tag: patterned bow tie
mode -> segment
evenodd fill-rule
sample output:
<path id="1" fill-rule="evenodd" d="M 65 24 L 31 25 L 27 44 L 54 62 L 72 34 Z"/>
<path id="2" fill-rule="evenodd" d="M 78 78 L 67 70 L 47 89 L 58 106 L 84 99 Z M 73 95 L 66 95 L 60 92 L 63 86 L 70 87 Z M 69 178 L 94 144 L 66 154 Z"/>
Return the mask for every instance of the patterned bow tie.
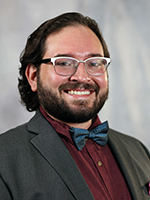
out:
<path id="1" fill-rule="evenodd" d="M 72 127 L 68 130 L 72 133 L 72 138 L 78 150 L 81 151 L 81 150 L 84 146 L 86 142 L 86 138 L 92 139 L 92 140 L 96 142 L 102 146 L 105 146 L 107 144 L 108 138 L 107 131 L 108 133 L 109 127 L 108 122 L 106 121 L 95 128 L 91 130 L 81 129 Z"/>

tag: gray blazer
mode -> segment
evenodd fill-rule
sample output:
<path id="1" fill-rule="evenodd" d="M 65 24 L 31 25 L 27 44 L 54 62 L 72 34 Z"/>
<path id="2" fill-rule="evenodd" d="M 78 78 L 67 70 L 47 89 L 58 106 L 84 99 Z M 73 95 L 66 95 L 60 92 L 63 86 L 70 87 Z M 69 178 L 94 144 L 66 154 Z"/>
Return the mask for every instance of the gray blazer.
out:
<path id="1" fill-rule="evenodd" d="M 76 200 L 94 200 L 94 199 L 86 183 L 74 161 L 66 147 L 56 132 L 41 114 L 38 110 L 35 116 L 27 123 L 9 131 L 4 134 L 0 135 L 0 200 Z M 117 162 L 120 167 L 125 178 L 132 196 L 136 200 L 150 200 L 150 196 L 148 194 L 148 190 L 145 185 L 150 181 L 150 155 L 147 149 L 137 140 L 133 138 L 117 132 L 113 130 L 109 130 L 109 146 Z"/>

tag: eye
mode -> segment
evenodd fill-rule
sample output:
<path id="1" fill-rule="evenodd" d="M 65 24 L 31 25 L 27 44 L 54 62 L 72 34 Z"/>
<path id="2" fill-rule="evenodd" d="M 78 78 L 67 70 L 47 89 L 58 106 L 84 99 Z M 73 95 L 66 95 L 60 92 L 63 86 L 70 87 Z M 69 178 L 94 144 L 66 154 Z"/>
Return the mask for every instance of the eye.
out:
<path id="1" fill-rule="evenodd" d="M 72 61 L 67 59 L 68 60 L 64 59 L 59 59 L 55 61 L 55 65 L 64 66 L 72 66 L 73 64 L 73 62 Z"/>
<path id="2" fill-rule="evenodd" d="M 94 67 L 96 67 L 102 64 L 97 62 L 98 61 L 93 61 L 93 63 L 92 61 L 90 65 Z"/>
<path id="3" fill-rule="evenodd" d="M 102 62 L 101 64 L 101 61 L 95 60 L 88 62 L 88 66 L 91 67 L 95 67 L 93 68 L 101 66 Z"/>
<path id="4" fill-rule="evenodd" d="M 101 59 L 101 64 L 106 65 L 107 65 L 107 62 L 104 58 L 102 61 Z"/>

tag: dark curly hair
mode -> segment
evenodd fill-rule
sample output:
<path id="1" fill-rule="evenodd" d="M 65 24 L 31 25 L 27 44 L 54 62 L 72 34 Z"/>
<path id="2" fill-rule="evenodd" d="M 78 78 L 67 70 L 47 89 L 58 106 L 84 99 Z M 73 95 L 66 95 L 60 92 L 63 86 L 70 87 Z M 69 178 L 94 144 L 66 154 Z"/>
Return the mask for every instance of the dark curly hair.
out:
<path id="1" fill-rule="evenodd" d="M 25 74 L 26 69 L 28 65 L 29 64 L 33 64 L 37 69 L 37 73 L 39 72 L 40 64 L 39 64 L 43 57 L 45 52 L 45 42 L 47 38 L 50 34 L 59 32 L 61 30 L 65 27 L 70 26 L 81 25 L 89 27 L 97 36 L 99 39 L 102 45 L 105 57 L 110 57 L 109 52 L 107 48 L 107 46 L 96 22 L 96 21 L 88 17 L 86 17 L 79 13 L 73 13 L 65 13 L 56 17 L 52 19 L 48 20 L 41 25 L 28 37 L 27 42 L 25 48 L 21 54 L 20 56 L 20 60 L 21 66 L 19 69 L 19 73 L 20 77 L 18 79 L 18 88 L 20 93 L 21 99 L 21 103 L 26 106 L 27 111 L 32 111 L 36 110 L 39 106 L 39 102 L 37 92 L 32 91 Z"/>

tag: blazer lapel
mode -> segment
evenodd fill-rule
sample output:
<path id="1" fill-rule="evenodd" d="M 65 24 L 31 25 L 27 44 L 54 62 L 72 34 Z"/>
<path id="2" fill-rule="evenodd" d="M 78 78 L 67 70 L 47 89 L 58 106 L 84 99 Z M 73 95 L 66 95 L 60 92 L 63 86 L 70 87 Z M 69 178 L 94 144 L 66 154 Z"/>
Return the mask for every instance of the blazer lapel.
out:
<path id="1" fill-rule="evenodd" d="M 110 130 L 108 134 L 109 135 L 109 139 L 108 143 L 111 150 L 125 178 L 130 191 L 133 197 L 133 199 L 150 199 L 150 196 L 149 196 L 145 194 L 143 188 L 147 182 L 148 183 L 150 180 L 150 168 L 144 169 L 144 167 L 143 166 L 143 171 L 141 171 L 142 174 L 140 174 L 140 169 L 139 168 L 137 172 L 136 164 L 130 154 L 130 150 L 128 151 L 127 145 L 125 148 L 125 146 L 122 139 L 119 138 L 119 134 L 116 134 L 116 132 L 112 130 Z M 137 153 L 136 151 L 135 154 Z M 143 178 L 142 175 L 143 174 Z"/>
<path id="2" fill-rule="evenodd" d="M 31 142 L 45 158 L 53 167 L 61 177 L 64 181 L 75 197 L 76 199 L 81 200 L 94 200 L 93 196 L 90 191 L 84 179 L 74 161 L 72 157 L 64 144 L 61 139 L 56 132 L 52 127 L 45 119 L 38 110 L 36 116 L 29 122 L 28 126 L 28 130 L 34 132 L 39 135 L 34 137 L 31 141 Z"/>

